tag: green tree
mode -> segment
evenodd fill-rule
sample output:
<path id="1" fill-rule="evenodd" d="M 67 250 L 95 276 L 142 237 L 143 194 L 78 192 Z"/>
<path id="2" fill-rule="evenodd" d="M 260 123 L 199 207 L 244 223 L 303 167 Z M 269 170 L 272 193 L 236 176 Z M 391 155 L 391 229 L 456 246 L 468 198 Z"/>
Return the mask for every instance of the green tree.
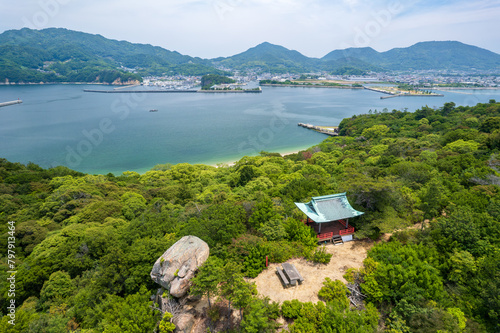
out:
<path id="1" fill-rule="evenodd" d="M 211 248 L 217 245 L 226 245 L 230 244 L 232 239 L 236 238 L 240 235 L 245 232 L 246 214 L 244 209 L 239 205 L 235 205 L 229 202 L 218 204 L 214 204 L 203 210 L 198 218 L 191 218 L 187 223 L 182 226 L 181 235 L 195 235 L 206 241 Z"/>
<path id="2" fill-rule="evenodd" d="M 346 286 L 341 281 L 337 280 L 333 281 L 327 277 L 323 283 L 323 286 L 318 293 L 318 297 L 326 302 L 335 302 L 339 304 L 343 307 L 348 308 L 350 303 L 347 295 L 349 292 Z"/>
<path id="3" fill-rule="evenodd" d="M 142 195 L 132 192 L 128 192 L 123 194 L 121 199 L 123 204 L 122 212 L 125 217 L 129 220 L 131 220 L 141 214 L 146 208 L 146 201 Z"/>
<path id="4" fill-rule="evenodd" d="M 261 226 L 258 230 L 260 234 L 262 234 L 265 239 L 269 241 L 276 241 L 284 239 L 287 237 L 287 233 L 282 221 L 279 219 L 275 218 L 268 221 Z"/>
<path id="5" fill-rule="evenodd" d="M 388 302 L 394 304 L 402 299 L 406 299 L 411 302 L 415 302 L 427 299 L 430 300 L 440 300 L 444 294 L 443 280 L 439 272 L 438 254 L 435 248 L 429 248 L 422 244 L 416 245 L 411 244 L 404 246 L 397 241 L 388 243 L 382 243 L 372 248 L 369 252 L 365 264 L 370 269 L 365 269 L 364 282 L 362 285 L 363 292 L 368 295 L 370 300 L 377 303 Z"/>
<path id="6" fill-rule="evenodd" d="M 68 297 L 72 295 L 75 289 L 75 286 L 68 273 L 62 271 L 58 271 L 51 274 L 49 278 L 44 284 L 41 290 L 40 295 L 40 304 L 43 309 L 47 309 L 52 305 L 59 305 L 65 301 Z"/>
<path id="7" fill-rule="evenodd" d="M 254 298 L 245 309 L 244 316 L 240 324 L 242 332 L 249 333 L 267 333 L 274 332 L 279 325 L 274 321 L 278 316 L 278 312 L 279 306 L 275 303 L 270 303 L 269 299 L 265 298 L 265 299 Z"/>
<path id="8" fill-rule="evenodd" d="M 484 132 L 491 133 L 495 130 L 500 129 L 500 117 L 496 116 L 498 117 L 490 117 L 486 118 L 480 126 L 480 130 Z"/>
<path id="9" fill-rule="evenodd" d="M 149 298 L 150 294 L 144 286 L 138 293 L 129 295 L 125 298 L 113 295 L 108 295 L 106 299 L 98 306 L 94 313 L 99 320 L 98 329 L 102 332 L 108 333 L 135 332 L 143 332 L 152 331 L 160 319 L 160 314 L 152 309 Z"/>
<path id="10" fill-rule="evenodd" d="M 419 195 L 421 202 L 419 207 L 424 213 L 424 218 L 432 218 L 438 216 L 442 211 L 448 201 L 447 195 L 448 191 L 442 183 L 442 181 L 437 178 L 433 178 L 420 190 Z"/>
<path id="11" fill-rule="evenodd" d="M 236 284 L 234 287 L 234 291 L 231 297 L 233 301 L 235 306 L 237 306 L 240 310 L 240 318 L 243 318 L 243 311 L 252 301 L 252 296 L 257 295 L 257 291 L 255 283 L 251 283 L 247 282 L 243 279 L 234 280 Z"/>
<path id="12" fill-rule="evenodd" d="M 272 200 L 266 195 L 261 195 L 257 203 L 252 210 L 252 214 L 249 219 L 249 223 L 251 227 L 255 230 L 261 228 L 272 220 L 275 219 L 279 219 L 279 215 L 275 211 Z"/>
<path id="13" fill-rule="evenodd" d="M 170 333 L 175 331 L 176 327 L 171 321 L 172 317 L 173 317 L 171 313 L 167 312 L 165 312 L 159 325 L 159 329 L 160 333 Z"/>
<path id="14" fill-rule="evenodd" d="M 386 135 L 389 132 L 390 128 L 385 125 L 374 125 L 373 127 L 367 128 L 363 130 L 362 135 L 363 136 L 369 139 L 382 137 Z"/>
<path id="15" fill-rule="evenodd" d="M 299 221 L 292 218 L 287 218 L 285 221 L 285 229 L 288 235 L 288 240 L 292 241 L 296 241 L 302 243 L 306 248 L 311 249 L 315 248 L 317 245 L 317 238 L 315 233 L 313 229 L 307 226 L 303 223 Z"/>
<path id="16" fill-rule="evenodd" d="M 193 286 L 189 289 L 191 294 L 200 296 L 207 295 L 208 300 L 209 308 L 211 308 L 211 302 L 210 297 L 217 296 L 219 293 L 219 285 L 223 279 L 223 267 L 222 260 L 214 256 L 210 256 L 201 267 L 200 265 L 197 275 L 192 279 Z"/>
<path id="17" fill-rule="evenodd" d="M 442 149 L 451 151 L 462 154 L 472 153 L 478 150 L 480 143 L 476 142 L 472 140 L 465 141 L 461 139 L 456 141 L 447 144 L 447 145 Z"/>
<path id="18" fill-rule="evenodd" d="M 228 316 L 231 312 L 231 305 L 234 300 L 238 299 L 236 296 L 237 292 L 237 288 L 242 286 L 242 281 L 244 282 L 243 276 L 241 272 L 242 268 L 240 265 L 231 261 L 228 261 L 223 268 L 222 283 L 220 288 L 221 296 L 225 297 L 228 301 Z"/>

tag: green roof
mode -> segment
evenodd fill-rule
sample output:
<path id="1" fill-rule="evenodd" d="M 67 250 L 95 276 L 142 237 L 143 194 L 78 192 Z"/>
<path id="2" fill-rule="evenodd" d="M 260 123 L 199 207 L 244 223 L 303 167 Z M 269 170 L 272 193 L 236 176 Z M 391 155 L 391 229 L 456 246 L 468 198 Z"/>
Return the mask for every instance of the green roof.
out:
<path id="1" fill-rule="evenodd" d="M 351 206 L 346 197 L 346 192 L 342 193 L 316 197 L 312 197 L 310 202 L 306 203 L 296 203 L 294 204 L 312 220 L 317 223 L 321 223 L 333 221 L 350 218 L 362 215 L 364 213 L 356 210 Z"/>

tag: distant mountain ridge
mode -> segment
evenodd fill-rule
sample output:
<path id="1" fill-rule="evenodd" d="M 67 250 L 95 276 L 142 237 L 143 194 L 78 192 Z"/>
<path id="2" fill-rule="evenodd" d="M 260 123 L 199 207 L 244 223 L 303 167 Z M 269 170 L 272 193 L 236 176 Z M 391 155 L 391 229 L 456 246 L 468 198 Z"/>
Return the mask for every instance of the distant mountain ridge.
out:
<path id="1" fill-rule="evenodd" d="M 259 70 L 265 72 L 281 73 L 290 72 L 300 73 L 323 71 L 340 74 L 347 72 L 419 70 L 491 70 L 500 73 L 500 55 L 488 50 L 454 41 L 441 41 L 421 42 L 406 48 L 396 48 L 383 52 L 379 52 L 370 47 L 335 50 L 319 59 L 306 56 L 297 51 L 265 42 L 233 56 L 207 59 L 185 55 L 156 46 L 113 40 L 101 36 L 59 28 L 51 28 L 40 30 L 23 29 L 17 30 L 10 30 L 0 34 L 0 82 L 8 81 L 13 82 L 120 82 L 138 80 L 147 75 L 178 74 L 196 75 L 211 74 L 226 74 L 220 68 L 226 68 L 230 70 Z"/>
<path id="2" fill-rule="evenodd" d="M 420 42 L 409 47 L 405 48 L 396 48 L 380 53 L 371 48 L 354 48 L 332 51 L 321 59 L 326 60 L 336 60 L 347 57 L 356 58 L 390 70 L 415 70 L 444 69 L 465 70 L 474 68 L 483 70 L 490 69 L 500 69 L 500 55 L 485 49 L 455 41 L 430 41 L 428 42 Z"/>

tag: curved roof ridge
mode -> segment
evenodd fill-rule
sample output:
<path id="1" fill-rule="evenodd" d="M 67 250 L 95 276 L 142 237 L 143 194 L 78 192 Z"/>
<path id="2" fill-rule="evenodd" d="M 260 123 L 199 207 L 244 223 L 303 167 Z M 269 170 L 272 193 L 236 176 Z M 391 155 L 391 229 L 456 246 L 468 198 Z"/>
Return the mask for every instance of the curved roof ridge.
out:
<path id="1" fill-rule="evenodd" d="M 304 203 L 296 203 L 294 204 L 312 220 L 318 223 L 321 223 L 345 219 L 362 215 L 364 212 L 358 211 L 351 206 L 346 196 L 346 192 L 315 197 L 312 197 L 310 202 Z"/>

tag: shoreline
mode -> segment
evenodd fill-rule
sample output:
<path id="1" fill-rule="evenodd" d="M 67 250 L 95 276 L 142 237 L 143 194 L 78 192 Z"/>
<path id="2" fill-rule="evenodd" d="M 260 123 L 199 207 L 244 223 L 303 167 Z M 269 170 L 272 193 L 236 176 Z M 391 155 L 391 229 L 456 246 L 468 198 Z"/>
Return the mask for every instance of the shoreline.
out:
<path id="1" fill-rule="evenodd" d="M 431 87 L 430 90 L 445 90 L 443 91 L 452 90 L 496 90 L 500 89 L 500 87 Z"/>
<path id="2" fill-rule="evenodd" d="M 119 84 L 117 83 L 92 82 L 16 82 L 10 83 L 0 82 L 0 86 L 26 86 L 30 85 L 32 86 L 55 85 L 100 85 L 115 86 L 119 87 L 124 86 L 141 85 L 139 84 L 132 82 L 124 82 Z"/>
<path id="3" fill-rule="evenodd" d="M 235 165 L 240 160 L 245 156 L 250 157 L 256 157 L 261 155 L 256 155 L 248 156 L 248 155 L 237 157 L 229 157 L 224 160 L 208 160 L 197 162 L 180 162 L 171 165 L 175 165 L 185 163 L 192 165 L 204 165 L 212 167 L 219 168 L 231 167 Z M 152 170 L 156 165 L 169 164 L 168 161 L 164 163 L 159 163 L 149 167 L 145 168 L 141 168 L 134 170 L 124 170 L 119 173 L 107 170 L 103 170 L 96 173 L 92 173 L 83 171 L 78 171 L 88 174 L 97 174 L 104 175 L 108 173 L 112 173 L 117 177 L 122 175 L 124 172 L 131 171 L 136 172 L 141 175 L 143 175 L 148 172 Z M 269 151 L 268 153 L 279 153 L 283 157 L 289 155 L 295 154 L 313 147 L 317 145 L 322 142 L 318 142 L 317 144 L 310 145 L 302 147 L 290 148 L 285 148 L 282 150 Z"/>
<path id="4" fill-rule="evenodd" d="M 288 84 L 260 84 L 260 86 L 269 87 L 291 87 L 310 88 L 326 88 L 345 89 L 363 89 L 363 87 L 359 87 L 343 86 L 336 86 L 316 85 L 302 85 L 296 84 L 298 85 Z"/>
<path id="5" fill-rule="evenodd" d="M 236 160 L 232 159 L 228 160 L 229 161 L 217 162 L 216 163 L 212 162 L 192 163 L 193 165 L 198 164 L 206 165 L 218 168 L 221 167 L 230 167 L 234 166 L 239 160 L 246 156 L 243 156 Z M 303 148 L 299 148 L 289 149 L 278 151 L 273 151 L 268 153 L 278 153 L 283 157 L 288 155 L 292 155 L 308 149 L 312 147 L 314 147 L 314 145 Z M 260 155 L 256 155 L 254 156 L 248 156 L 251 157 L 255 157 Z"/>

